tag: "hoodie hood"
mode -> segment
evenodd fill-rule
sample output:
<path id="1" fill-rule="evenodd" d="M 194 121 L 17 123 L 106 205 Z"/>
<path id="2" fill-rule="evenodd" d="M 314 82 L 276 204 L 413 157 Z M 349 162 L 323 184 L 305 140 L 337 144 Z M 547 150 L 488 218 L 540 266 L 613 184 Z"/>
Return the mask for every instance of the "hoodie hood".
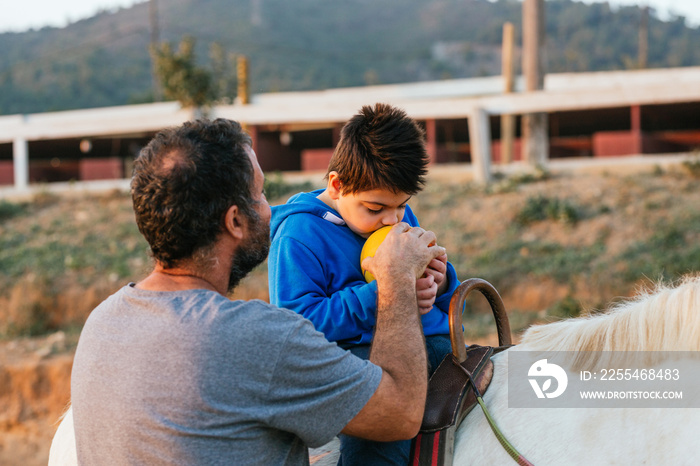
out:
<path id="1" fill-rule="evenodd" d="M 344 221 L 336 211 L 316 197 L 324 191 L 324 189 L 319 189 L 308 193 L 300 193 L 291 197 L 285 204 L 271 207 L 272 215 L 270 225 L 270 237 L 274 238 L 279 227 L 289 216 L 300 213 L 311 214 L 337 225 L 345 225 Z"/>

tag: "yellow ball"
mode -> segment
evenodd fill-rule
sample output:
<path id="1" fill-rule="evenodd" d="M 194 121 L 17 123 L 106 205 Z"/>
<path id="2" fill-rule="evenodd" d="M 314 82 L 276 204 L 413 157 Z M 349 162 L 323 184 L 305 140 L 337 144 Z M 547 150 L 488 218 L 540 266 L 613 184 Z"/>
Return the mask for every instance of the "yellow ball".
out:
<path id="1" fill-rule="evenodd" d="M 385 226 L 375 231 L 366 241 L 362 249 L 360 261 L 362 262 L 365 258 L 374 256 L 378 247 L 379 247 L 384 240 L 391 229 L 391 226 Z M 375 280 L 375 277 L 368 271 L 363 268 L 363 276 L 368 283 Z"/>

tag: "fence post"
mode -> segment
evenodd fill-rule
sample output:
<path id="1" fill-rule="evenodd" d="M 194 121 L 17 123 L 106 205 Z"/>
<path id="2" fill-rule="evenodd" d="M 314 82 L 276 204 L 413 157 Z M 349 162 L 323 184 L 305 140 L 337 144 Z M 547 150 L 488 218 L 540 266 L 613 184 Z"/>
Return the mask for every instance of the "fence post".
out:
<path id="1" fill-rule="evenodd" d="M 238 89 L 236 103 L 242 104 L 244 105 L 249 104 L 249 85 L 248 80 L 249 76 L 248 65 L 248 61 L 247 56 L 239 55 L 237 61 L 237 69 Z"/>

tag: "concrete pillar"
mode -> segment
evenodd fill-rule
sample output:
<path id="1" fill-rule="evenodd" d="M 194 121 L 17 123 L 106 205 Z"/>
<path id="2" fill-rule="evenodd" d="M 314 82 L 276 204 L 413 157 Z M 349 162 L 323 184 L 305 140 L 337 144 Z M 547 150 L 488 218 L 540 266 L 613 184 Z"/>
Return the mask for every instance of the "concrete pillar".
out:
<path id="1" fill-rule="evenodd" d="M 335 148 L 339 142 L 341 137 L 341 135 L 342 125 L 338 124 L 335 124 L 332 130 L 332 147 Z"/>
<path id="2" fill-rule="evenodd" d="M 16 138 L 13 142 L 13 157 L 14 179 L 14 185 L 16 189 L 23 190 L 28 188 L 29 180 L 28 142 L 22 138 Z"/>
<path id="3" fill-rule="evenodd" d="M 472 168 L 473 172 L 474 182 L 478 184 L 487 184 L 492 180 L 491 169 L 491 138 L 489 116 L 487 112 L 481 108 L 474 108 L 471 113 L 468 120 L 469 126 L 470 147 Z"/>
<path id="4" fill-rule="evenodd" d="M 641 133 L 642 129 L 641 128 L 641 106 L 637 105 L 632 105 L 630 111 L 631 109 L 631 131 L 634 133 Z"/>
<path id="5" fill-rule="evenodd" d="M 426 150 L 429 156 L 430 163 L 435 163 L 437 159 L 437 124 L 435 119 L 430 119 L 425 121 L 426 127 Z"/>
<path id="6" fill-rule="evenodd" d="M 548 115 L 545 113 L 536 113 L 532 114 L 524 115 L 522 121 L 523 157 L 526 162 L 533 166 L 543 166 L 547 164 L 549 153 L 549 140 L 547 128 L 548 124 Z"/>
<path id="7" fill-rule="evenodd" d="M 249 126 L 242 124 L 243 128 L 250 136 L 252 140 L 252 147 L 253 151 L 257 154 L 259 147 L 259 140 L 258 127 L 256 126 Z"/>
<path id="8" fill-rule="evenodd" d="M 633 153 L 640 154 L 644 153 L 644 146 L 642 130 L 642 126 L 641 105 L 633 105 L 630 109 L 631 135 L 634 147 L 632 150 Z"/>

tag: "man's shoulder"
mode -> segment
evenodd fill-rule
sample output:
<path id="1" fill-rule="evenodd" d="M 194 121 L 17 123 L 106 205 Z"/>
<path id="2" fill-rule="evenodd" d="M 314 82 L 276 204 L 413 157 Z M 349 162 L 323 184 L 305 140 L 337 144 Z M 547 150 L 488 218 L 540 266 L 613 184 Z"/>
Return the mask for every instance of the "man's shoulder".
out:
<path id="1" fill-rule="evenodd" d="M 332 345 L 323 334 L 317 331 L 311 322 L 296 312 L 260 301 L 254 301 L 246 301 L 232 302 L 230 313 L 223 313 L 218 326 L 221 330 L 221 335 L 226 334 L 228 339 L 236 340 L 245 346 L 275 348 L 275 352 L 287 352 L 291 346 L 296 347 L 302 346 L 307 351 L 321 351 Z M 315 353 L 318 357 L 321 353 Z"/>
<path id="2" fill-rule="evenodd" d="M 299 316 L 295 313 L 287 309 L 279 307 L 262 300 L 256 299 L 250 300 L 229 300 L 229 305 L 234 311 L 239 312 L 243 310 L 247 313 L 253 313 L 256 315 L 264 315 L 279 319 L 298 318 Z"/>
<path id="3" fill-rule="evenodd" d="M 129 286 L 125 286 L 107 299 L 89 316 L 99 320 L 126 315 L 134 318 L 134 322 L 140 322 L 142 318 L 154 318 L 167 316 L 198 325 L 208 323 L 221 325 L 225 321 L 240 326 L 248 326 L 260 323 L 288 325 L 292 320 L 301 317 L 295 313 L 260 300 L 233 300 L 216 292 L 202 289 L 171 292 L 163 292 L 143 290 Z M 156 313 L 150 312 L 157 309 Z"/>
<path id="4" fill-rule="evenodd" d="M 305 320 L 302 316 L 288 309 L 279 307 L 269 303 L 259 300 L 233 300 L 223 305 L 220 314 L 221 319 L 232 319 L 237 322 L 239 327 L 244 327 L 249 325 L 255 327 L 262 327 L 266 329 L 270 329 L 277 327 L 281 329 L 303 324 Z"/>

